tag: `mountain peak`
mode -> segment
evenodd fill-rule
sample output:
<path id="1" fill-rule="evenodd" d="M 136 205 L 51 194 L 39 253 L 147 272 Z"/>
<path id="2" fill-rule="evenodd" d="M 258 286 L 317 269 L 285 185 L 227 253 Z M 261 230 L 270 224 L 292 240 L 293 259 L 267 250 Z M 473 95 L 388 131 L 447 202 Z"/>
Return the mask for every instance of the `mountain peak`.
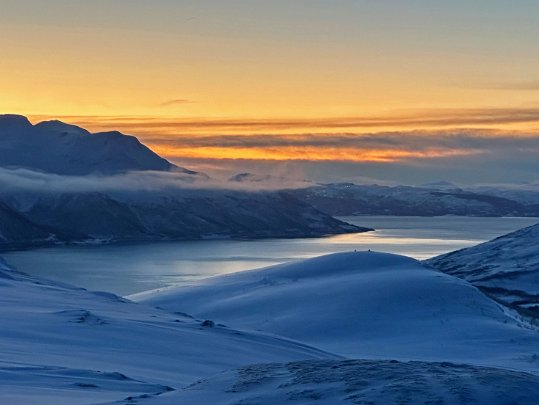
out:
<path id="1" fill-rule="evenodd" d="M 89 131 L 75 125 L 65 123 L 61 121 L 57 120 L 50 120 L 48 121 L 43 121 L 35 125 L 35 128 L 45 131 L 52 132 L 56 132 L 64 134 L 68 134 L 89 135 Z"/>
<path id="2" fill-rule="evenodd" d="M 32 127 L 32 125 L 27 117 L 21 115 L 13 114 L 4 114 L 0 116 L 0 129 L 5 130 L 24 129 Z"/>
<path id="3" fill-rule="evenodd" d="M 140 142 L 136 137 L 123 134 L 117 131 L 93 134 L 83 128 L 56 120 L 45 121 L 33 126 L 26 117 L 18 115 L 0 115 L 0 167 L 17 167 L 64 175 L 111 174 L 133 171 L 155 170 L 160 171 L 169 171 L 177 167 L 151 150 Z"/>

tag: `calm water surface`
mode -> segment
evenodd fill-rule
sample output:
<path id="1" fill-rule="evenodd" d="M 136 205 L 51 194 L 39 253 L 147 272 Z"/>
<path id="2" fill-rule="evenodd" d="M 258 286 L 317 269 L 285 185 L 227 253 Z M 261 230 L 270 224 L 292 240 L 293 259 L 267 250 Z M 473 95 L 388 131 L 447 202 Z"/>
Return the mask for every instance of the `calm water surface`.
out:
<path id="1" fill-rule="evenodd" d="M 110 291 L 123 295 L 173 284 L 179 284 L 214 275 L 268 266 L 274 264 L 336 252 L 368 249 L 406 255 L 419 259 L 425 259 L 439 254 L 474 245 L 520 228 L 539 222 L 539 218 L 412 217 L 361 216 L 341 218 L 351 223 L 376 228 L 375 232 L 310 239 L 284 239 L 241 241 L 222 240 L 218 241 L 168 242 L 105 246 L 58 247 L 6 253 L 1 255 L 11 264 L 29 274 L 78 285 L 89 289 Z"/>

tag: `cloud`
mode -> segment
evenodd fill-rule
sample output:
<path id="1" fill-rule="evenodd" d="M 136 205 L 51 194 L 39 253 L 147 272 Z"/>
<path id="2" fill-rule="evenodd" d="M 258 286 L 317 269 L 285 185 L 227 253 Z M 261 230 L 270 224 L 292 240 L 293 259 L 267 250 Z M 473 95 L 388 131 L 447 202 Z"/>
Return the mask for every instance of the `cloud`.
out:
<path id="1" fill-rule="evenodd" d="M 235 171 L 270 172 L 275 164 L 286 164 L 288 169 L 303 173 L 303 177 L 316 181 L 355 181 L 364 182 L 365 177 L 377 182 L 389 182 L 405 184 L 418 184 L 429 181 L 444 179 L 464 184 L 532 181 L 539 179 L 539 134 L 520 135 L 495 133 L 478 133 L 471 131 L 452 131 L 436 132 L 426 131 L 422 132 L 404 132 L 369 134 L 325 134 L 297 136 L 254 136 L 240 144 L 241 139 L 216 136 L 209 139 L 191 138 L 178 150 L 184 154 L 170 159 L 188 167 L 213 173 L 212 166 L 217 167 L 220 172 Z M 216 144 L 223 144 L 222 149 L 235 151 L 241 144 L 256 152 L 245 151 L 243 159 L 225 159 L 226 152 L 209 156 L 194 154 L 192 150 L 208 150 L 206 146 Z M 272 151 L 290 159 L 286 160 L 269 160 L 266 151 Z M 294 151 L 294 155 L 282 155 L 283 150 L 287 153 Z M 179 151 L 173 147 L 172 152 Z"/>
<path id="2" fill-rule="evenodd" d="M 166 157 L 177 159 L 186 158 L 215 159 L 271 160 L 347 161 L 364 162 L 387 162 L 441 159 L 445 157 L 491 155 L 495 150 L 510 154 L 521 149 L 539 152 L 539 135 L 516 136 L 512 134 L 490 133 L 467 131 L 422 132 L 406 132 L 359 134 L 313 134 L 291 135 L 230 135 L 166 138 L 155 138 L 150 141 L 150 147 Z"/>
<path id="3" fill-rule="evenodd" d="M 465 87 L 472 88 L 499 90 L 512 90 L 531 91 L 535 91 L 539 90 L 539 79 L 535 80 L 527 80 L 507 81 L 484 83 L 477 83 L 472 86 L 467 86 Z"/>
<path id="4" fill-rule="evenodd" d="M 373 132 L 392 128 L 402 130 L 481 127 L 491 129 L 506 126 L 539 124 L 539 107 L 528 108 L 487 108 L 465 109 L 432 109 L 395 112 L 387 115 L 340 117 L 302 118 L 273 118 L 269 119 L 257 118 L 236 119 L 230 118 L 219 119 L 213 118 L 168 118 L 145 116 L 128 117 L 110 116 L 64 116 L 60 119 L 95 130 L 105 130 L 114 129 L 138 135 L 145 140 L 161 136 L 175 136 L 183 134 L 236 134 L 285 133 L 358 132 Z M 34 116 L 35 119 L 51 119 L 47 116 Z"/>
<path id="5" fill-rule="evenodd" d="M 115 175 L 105 176 L 101 175 L 69 176 L 38 172 L 26 169 L 12 169 L 0 168 L 0 194 L 9 194 L 16 192 L 30 191 L 41 193 L 63 193 L 67 192 L 78 193 L 96 192 L 109 193 L 135 192 L 144 191 L 150 192 L 161 191 L 190 190 L 230 190 L 250 192 L 280 190 L 290 188 L 306 187 L 312 183 L 288 177 L 280 177 L 269 175 L 262 181 L 252 182 L 230 182 L 223 178 L 208 179 L 201 177 L 195 177 L 179 172 L 145 171 L 136 171 Z"/>
<path id="6" fill-rule="evenodd" d="M 192 103 L 192 101 L 187 99 L 171 99 L 173 100 L 168 100 L 163 102 L 159 104 L 159 107 L 166 107 L 184 104 L 191 103 Z"/>

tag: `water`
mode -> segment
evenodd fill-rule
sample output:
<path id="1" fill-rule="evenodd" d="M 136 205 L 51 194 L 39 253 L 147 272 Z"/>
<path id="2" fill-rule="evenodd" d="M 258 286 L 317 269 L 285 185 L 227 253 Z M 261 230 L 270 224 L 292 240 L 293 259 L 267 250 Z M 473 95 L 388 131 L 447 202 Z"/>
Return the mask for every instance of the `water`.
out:
<path id="1" fill-rule="evenodd" d="M 342 218 L 351 223 L 376 228 L 376 232 L 311 239 L 276 239 L 272 240 L 167 242 L 124 245 L 100 246 L 60 247 L 13 252 L 2 254 L 6 260 L 20 270 L 36 276 L 69 283 L 93 290 L 104 290 L 123 295 L 174 284 L 179 284 L 214 275 L 267 266 L 292 260 L 336 252 L 368 249 L 407 255 L 419 259 L 425 259 L 439 254 L 474 245 L 520 228 L 539 222 L 539 218 L 480 218 L 458 217 L 403 217 L 364 216 Z"/>

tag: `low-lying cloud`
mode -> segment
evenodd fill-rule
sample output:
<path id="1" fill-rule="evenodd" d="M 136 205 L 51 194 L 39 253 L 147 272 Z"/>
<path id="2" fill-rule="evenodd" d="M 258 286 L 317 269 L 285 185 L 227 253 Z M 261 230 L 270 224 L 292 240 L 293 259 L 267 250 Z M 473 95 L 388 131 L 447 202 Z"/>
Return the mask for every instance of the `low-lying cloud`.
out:
<path id="1" fill-rule="evenodd" d="M 200 190 L 229 190 L 250 192 L 279 190 L 284 189 L 305 187 L 312 184 L 305 181 L 268 175 L 264 176 L 253 176 L 252 181 L 239 182 L 224 178 L 218 178 L 210 179 L 204 176 L 191 175 L 179 172 L 147 171 L 136 171 L 113 175 L 98 175 L 70 176 L 39 172 L 22 168 L 14 169 L 0 168 L 0 192 L 4 194 L 14 192 L 34 191 L 40 193 L 79 193 L 98 192 L 109 193 L 118 192 Z"/>

